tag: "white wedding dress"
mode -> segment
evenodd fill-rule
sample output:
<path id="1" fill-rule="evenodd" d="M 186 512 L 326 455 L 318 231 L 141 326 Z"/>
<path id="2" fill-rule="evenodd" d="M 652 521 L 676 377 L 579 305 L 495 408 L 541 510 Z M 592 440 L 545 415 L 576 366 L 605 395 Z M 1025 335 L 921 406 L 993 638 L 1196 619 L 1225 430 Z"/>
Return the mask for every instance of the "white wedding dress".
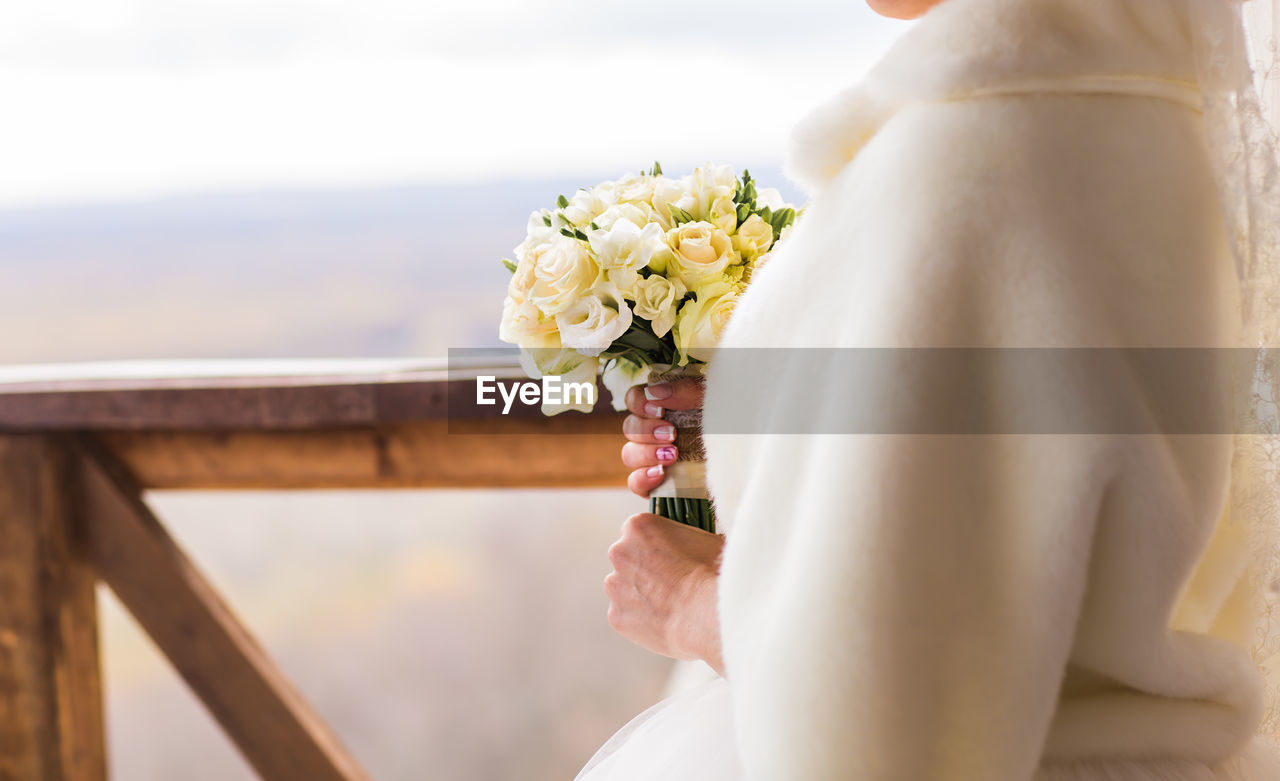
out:
<path id="1" fill-rule="evenodd" d="M 1238 345 L 1240 293 L 1208 159 L 1190 31 L 1192 6 L 1220 0 L 945 0 L 914 24 L 862 81 L 801 122 L 794 136 L 787 170 L 815 196 L 802 219 L 741 299 L 708 375 L 705 419 L 709 482 L 727 538 L 718 591 L 726 674 L 666 698 L 623 727 L 586 765 L 580 781 L 1278 781 L 1280 762 L 1257 731 L 1264 718 L 1264 683 L 1248 652 L 1254 629 L 1245 572 L 1248 542 L 1224 512 L 1230 477 L 1230 438 L 1073 434 L 974 436 L 816 433 L 854 398 L 872 398 L 886 421 L 937 407 L 967 389 L 911 375 L 882 385 L 833 367 L 802 372 L 771 364 L 744 380 L 723 356 L 734 348 L 1215 347 Z M 1143 415 L 1155 390 L 1121 371 L 1078 385 L 1052 377 L 1036 400 L 1051 418 L 1055 405 L 1081 403 Z M 754 421 L 809 420 L 807 431 L 726 433 L 718 414 Z M 977 398 L 1018 396 L 1006 375 L 978 376 Z"/>

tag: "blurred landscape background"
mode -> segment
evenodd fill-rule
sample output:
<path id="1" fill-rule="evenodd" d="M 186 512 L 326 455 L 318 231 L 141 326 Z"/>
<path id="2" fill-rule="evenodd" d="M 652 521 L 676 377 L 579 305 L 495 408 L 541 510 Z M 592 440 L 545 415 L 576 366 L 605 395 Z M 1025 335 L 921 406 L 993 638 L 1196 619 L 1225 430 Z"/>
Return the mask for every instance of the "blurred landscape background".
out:
<path id="1" fill-rule="evenodd" d="M 743 167 L 799 204 L 804 198 L 780 176 L 788 129 L 807 109 L 856 80 L 907 25 L 878 18 L 859 0 L 652 2 L 637 7 L 572 0 L 475 0 L 466 4 L 400 0 L 52 0 L 0 8 L 0 302 L 0 365 L 137 359 L 443 357 L 448 348 L 493 346 L 507 274 L 499 263 L 522 238 L 528 213 L 577 188 L 660 162 L 671 175 L 708 161 Z M 151 493 L 148 502 L 376 780 L 568 780 L 611 733 L 661 696 L 672 664 L 615 636 L 605 620 L 605 553 L 623 519 L 644 502 L 617 490 L 237 493 Z M 203 709 L 108 593 L 100 598 L 111 770 L 124 781 L 238 781 L 254 777 Z"/>

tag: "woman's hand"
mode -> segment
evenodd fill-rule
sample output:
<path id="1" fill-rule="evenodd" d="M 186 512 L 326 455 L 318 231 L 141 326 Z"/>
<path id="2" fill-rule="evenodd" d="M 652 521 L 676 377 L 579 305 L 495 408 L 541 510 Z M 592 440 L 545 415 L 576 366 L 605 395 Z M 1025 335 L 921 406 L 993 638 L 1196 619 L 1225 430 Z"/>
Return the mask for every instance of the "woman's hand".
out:
<path id="1" fill-rule="evenodd" d="M 633 470 L 628 479 L 628 488 L 643 498 L 663 480 L 663 468 L 677 459 L 674 427 L 662 419 L 665 409 L 695 409 L 702 405 L 703 387 L 700 381 L 690 378 L 682 378 L 669 382 L 633 387 L 626 394 L 625 401 L 630 413 L 623 421 L 623 433 L 629 441 L 622 447 L 622 462 Z"/>
<path id="2" fill-rule="evenodd" d="M 722 537 L 649 513 L 630 516 L 623 524 L 620 539 L 610 547 L 608 554 L 614 569 L 605 579 L 605 591 L 609 598 L 608 620 L 613 629 L 631 641 L 657 653 L 685 660 L 702 659 L 723 676 L 717 606 L 717 587 L 720 555 L 724 544 Z"/>

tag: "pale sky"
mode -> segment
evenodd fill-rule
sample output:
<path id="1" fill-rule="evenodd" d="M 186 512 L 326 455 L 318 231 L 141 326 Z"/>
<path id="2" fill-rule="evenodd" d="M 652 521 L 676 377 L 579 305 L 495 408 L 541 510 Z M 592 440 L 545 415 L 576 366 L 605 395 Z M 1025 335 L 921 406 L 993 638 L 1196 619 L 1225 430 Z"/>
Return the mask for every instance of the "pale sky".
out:
<path id="1" fill-rule="evenodd" d="M 789 128 L 808 108 L 859 78 L 908 23 L 880 19 L 859 0 L 753 0 L 619 4 L 585 0 L 470 0 L 455 3 L 397 0 L 41 0 L 0 6 L 0 207 L 140 198 L 177 193 L 288 187 L 332 187 L 572 176 L 582 172 L 633 170 L 657 158 L 673 170 L 708 160 L 733 164 L 780 161 Z"/>

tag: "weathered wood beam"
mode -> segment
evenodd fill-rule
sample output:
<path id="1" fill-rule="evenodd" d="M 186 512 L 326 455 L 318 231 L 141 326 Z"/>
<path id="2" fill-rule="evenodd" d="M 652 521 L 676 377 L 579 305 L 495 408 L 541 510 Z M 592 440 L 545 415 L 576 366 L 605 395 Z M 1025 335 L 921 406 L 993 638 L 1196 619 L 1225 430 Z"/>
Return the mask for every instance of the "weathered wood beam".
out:
<path id="1" fill-rule="evenodd" d="M 143 503 L 140 489 L 124 466 L 86 437 L 81 444 L 81 476 L 86 515 L 87 536 L 98 573 L 143 628 L 265 781 L 353 781 L 367 778 L 350 755 L 298 693 Z"/>
<path id="2" fill-rule="evenodd" d="M 0 779 L 58 779 L 62 781 L 102 781 L 106 774 L 94 575 L 87 556 L 72 490 L 72 460 L 65 446 L 47 436 L 0 436 Z"/>
<path id="3" fill-rule="evenodd" d="M 103 432 L 97 437 L 123 461 L 143 487 L 159 489 L 262 489 L 528 487 L 624 486 L 628 470 L 620 463 L 621 416 L 566 416 L 548 419 L 511 420 L 482 433 L 450 432 L 447 420 L 367 427 L 293 431 L 227 431 Z"/>

